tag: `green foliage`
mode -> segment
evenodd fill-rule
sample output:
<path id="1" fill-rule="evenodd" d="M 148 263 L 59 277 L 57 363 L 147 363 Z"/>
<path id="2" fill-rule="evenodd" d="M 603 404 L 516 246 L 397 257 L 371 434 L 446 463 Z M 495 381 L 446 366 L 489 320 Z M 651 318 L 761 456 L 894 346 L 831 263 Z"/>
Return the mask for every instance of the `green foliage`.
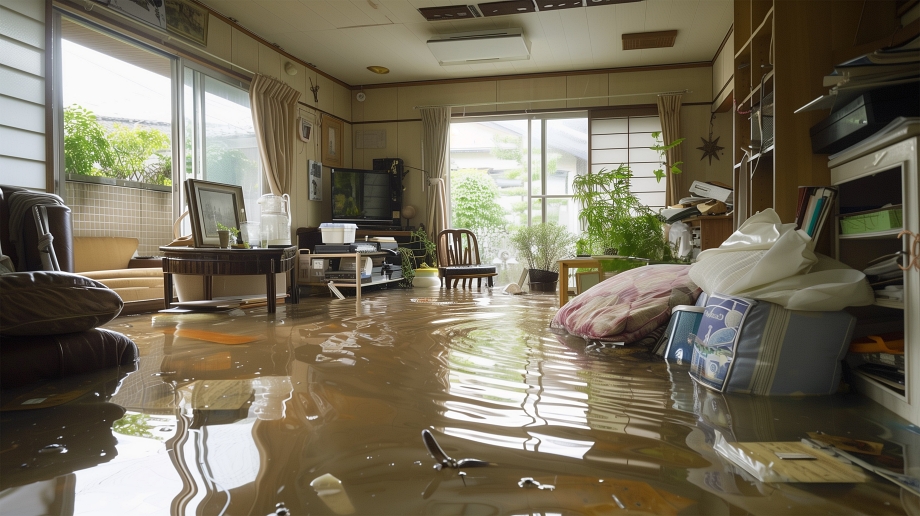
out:
<path id="1" fill-rule="evenodd" d="M 170 139 L 166 133 L 155 129 L 131 128 L 118 124 L 107 134 L 92 112 L 78 105 L 72 105 L 64 109 L 64 135 L 65 171 L 72 174 L 129 180 L 162 185 L 171 185 L 172 163 L 169 155 Z"/>
<path id="2" fill-rule="evenodd" d="M 97 122 L 96 117 L 92 112 L 77 105 L 73 105 L 64 109 L 64 131 L 65 171 L 69 173 L 89 176 L 100 175 L 97 171 L 101 167 L 111 167 L 114 162 L 112 150 L 101 125 Z"/>
<path id="3" fill-rule="evenodd" d="M 114 129 L 106 136 L 113 151 L 114 164 L 108 171 L 112 174 L 108 176 L 121 179 L 132 180 L 154 184 L 171 185 L 171 160 L 157 153 L 164 151 L 169 152 L 170 142 L 169 136 L 163 132 L 155 129 L 131 128 L 121 124 L 115 124 Z M 152 156 L 155 163 L 148 163 Z"/>
<path id="4" fill-rule="evenodd" d="M 230 227 L 225 225 L 218 221 L 217 220 L 216 225 L 218 231 L 228 231 L 235 239 L 239 234 L 240 232 L 238 228 L 234 227 Z"/>
<path id="5" fill-rule="evenodd" d="M 680 138 L 668 144 L 663 143 L 662 135 L 661 131 L 651 132 L 651 136 L 655 139 L 655 144 L 650 149 L 658 152 L 661 168 L 654 170 L 653 172 L 658 182 L 666 175 L 664 170 L 667 166 L 666 152 L 671 149 L 681 144 L 686 138 Z M 678 161 L 671 165 L 669 170 L 671 174 L 679 174 L 683 171 L 678 167 L 683 164 L 683 161 Z"/>
<path id="6" fill-rule="evenodd" d="M 530 269 L 537 269 L 558 272 L 558 260 L 571 256 L 575 238 L 564 226 L 553 223 L 547 223 L 521 227 L 514 231 L 511 237 L 511 242 L 518 253 L 518 258 L 525 260 Z"/>
<path id="7" fill-rule="evenodd" d="M 411 233 L 410 239 L 410 243 L 419 243 L 424 251 L 423 260 L 424 262 L 429 263 L 436 267 L 437 265 L 437 253 L 436 244 L 429 238 L 425 228 L 420 226 L 419 228 Z"/>
<path id="8" fill-rule="evenodd" d="M 397 250 L 401 257 L 401 268 L 403 279 L 399 284 L 400 286 L 407 287 L 411 287 L 415 274 L 414 270 L 415 268 L 415 257 L 413 252 L 411 249 L 404 247 L 398 247 Z"/>
<path id="9" fill-rule="evenodd" d="M 670 258 L 670 249 L 664 239 L 660 219 L 634 195 L 629 191 L 629 184 L 632 174 L 627 165 L 621 165 L 616 169 L 575 176 L 573 183 L 573 198 L 581 204 L 580 220 L 585 224 L 585 233 L 578 243 L 579 254 L 604 254 L 607 249 L 614 248 L 620 255 L 641 257 L 658 260 Z"/>
<path id="10" fill-rule="evenodd" d="M 163 439 L 154 435 L 151 431 L 155 426 L 150 424 L 150 415 L 139 413 L 127 413 L 120 419 L 113 423 L 113 431 L 119 434 L 161 440 Z"/>
<path id="11" fill-rule="evenodd" d="M 498 189 L 494 182 L 485 171 L 477 170 L 459 170 L 451 173 L 451 189 L 452 227 L 459 228 L 466 228 L 478 233 L 483 230 L 504 228 L 505 223 L 505 212 L 496 200 L 499 194 Z"/>
<path id="12" fill-rule="evenodd" d="M 496 134 L 493 138 L 494 144 L 491 153 L 499 159 L 515 161 L 523 164 L 522 144 L 522 140 L 521 136 L 501 135 Z"/>
<path id="13" fill-rule="evenodd" d="M 208 178 L 212 181 L 228 184 L 244 185 L 248 172 L 255 167 L 255 162 L 249 159 L 241 149 L 230 148 L 225 145 L 209 142 L 206 154 L 206 163 Z"/>

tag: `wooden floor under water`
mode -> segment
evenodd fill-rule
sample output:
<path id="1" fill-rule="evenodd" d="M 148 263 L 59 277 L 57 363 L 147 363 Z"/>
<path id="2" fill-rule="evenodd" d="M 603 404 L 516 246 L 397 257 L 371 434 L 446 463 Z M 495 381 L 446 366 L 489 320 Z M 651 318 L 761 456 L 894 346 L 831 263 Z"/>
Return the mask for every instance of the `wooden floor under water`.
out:
<path id="1" fill-rule="evenodd" d="M 920 514 L 920 500 L 908 491 L 873 474 L 857 484 L 762 483 L 713 451 L 716 435 L 738 442 L 797 441 L 814 431 L 883 443 L 882 455 L 863 457 L 875 465 L 920 477 L 920 437 L 918 429 L 861 396 L 845 395 L 794 399 L 723 395 L 694 386 L 685 367 L 670 365 L 640 349 L 600 348 L 548 329 L 557 307 L 555 295 L 501 295 L 498 290 L 417 288 L 368 293 L 361 302 L 312 297 L 269 314 L 264 308 L 209 314 L 145 314 L 118 318 L 106 326 L 134 338 L 142 354 L 137 370 L 110 371 L 48 384 L 33 392 L 5 392 L 4 398 L 70 393 L 76 398 L 57 407 L 3 412 L 0 421 L 0 514 L 274 514 L 280 502 L 293 514 L 384 514 L 505 515 L 528 514 Z M 426 428 L 452 459 L 475 458 L 490 466 L 438 469 L 421 438 Z"/>

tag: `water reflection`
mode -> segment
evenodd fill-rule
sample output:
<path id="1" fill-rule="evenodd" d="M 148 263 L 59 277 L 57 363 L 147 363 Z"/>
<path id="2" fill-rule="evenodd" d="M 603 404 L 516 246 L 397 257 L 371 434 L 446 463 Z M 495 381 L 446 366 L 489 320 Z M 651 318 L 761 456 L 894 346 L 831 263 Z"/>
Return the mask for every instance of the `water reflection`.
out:
<path id="1" fill-rule="evenodd" d="M 119 319 L 115 324 L 138 343 L 143 356 L 138 369 L 98 398 L 49 410 L 3 414 L 0 509 L 56 491 L 45 511 L 53 515 L 68 503 L 79 512 L 181 514 L 268 514 L 280 501 L 295 514 L 334 514 L 350 507 L 330 500 L 343 493 L 356 514 L 533 514 L 604 514 L 626 510 L 656 514 L 803 513 L 904 513 L 920 503 L 879 479 L 856 485 L 760 484 L 712 452 L 714 431 L 738 441 L 797 440 L 812 430 L 885 443 L 876 464 L 913 473 L 920 464 L 916 429 L 861 398 L 845 396 L 791 399 L 723 395 L 695 387 L 683 367 L 666 364 L 637 349 L 586 348 L 584 341 L 551 333 L 547 327 L 555 309 L 553 296 L 507 296 L 460 289 L 423 299 L 411 290 L 369 294 L 356 311 L 353 300 L 308 299 L 269 318 L 264 310 L 184 316 L 143 315 Z M 448 457 L 474 457 L 495 465 L 483 468 L 438 471 L 419 434 L 429 428 Z M 48 438 L 60 427 L 90 427 L 83 447 L 78 440 Z M 43 447 L 61 441 L 68 453 L 38 453 Z M 342 484 L 316 482 L 327 474 Z"/>

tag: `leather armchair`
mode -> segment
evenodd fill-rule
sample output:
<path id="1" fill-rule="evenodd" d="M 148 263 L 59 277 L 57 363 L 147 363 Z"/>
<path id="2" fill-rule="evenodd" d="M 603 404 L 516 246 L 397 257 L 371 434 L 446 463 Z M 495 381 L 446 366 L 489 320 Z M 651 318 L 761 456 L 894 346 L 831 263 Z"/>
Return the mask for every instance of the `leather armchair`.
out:
<path id="1" fill-rule="evenodd" d="M 19 264 L 19 253 L 10 240 L 11 227 L 9 227 L 10 215 L 8 199 L 11 194 L 17 191 L 27 191 L 28 189 L 12 186 L 0 185 L 0 246 L 5 254 L 11 257 L 17 271 L 33 271 L 42 270 L 42 263 L 38 247 L 38 234 L 34 219 L 31 215 L 23 218 L 20 244 L 25 250 L 25 263 Z M 67 272 L 74 272 L 72 217 L 70 208 L 63 206 L 47 206 L 48 223 L 53 237 L 52 244 L 61 270 Z"/>

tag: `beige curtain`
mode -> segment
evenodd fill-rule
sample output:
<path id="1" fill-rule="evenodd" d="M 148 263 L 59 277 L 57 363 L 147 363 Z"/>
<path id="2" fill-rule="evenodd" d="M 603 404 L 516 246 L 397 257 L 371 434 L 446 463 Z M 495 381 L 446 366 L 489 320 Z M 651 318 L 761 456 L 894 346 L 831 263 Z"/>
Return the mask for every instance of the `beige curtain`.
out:
<path id="1" fill-rule="evenodd" d="M 682 102 L 682 94 L 658 95 L 657 103 L 662 130 L 662 139 L 665 144 L 669 144 L 680 137 L 680 110 Z M 666 152 L 666 205 L 675 205 L 680 198 L 684 197 L 685 192 L 681 185 L 680 175 L 671 175 L 670 170 L 671 165 L 681 160 L 681 150 L 679 145 Z"/>
<path id="2" fill-rule="evenodd" d="M 249 91 L 254 127 L 263 169 L 272 193 L 276 195 L 282 195 L 290 192 L 294 168 L 297 103 L 300 94 L 297 90 L 278 80 L 257 73 L 252 80 Z"/>
<path id="3" fill-rule="evenodd" d="M 428 107 L 420 109 L 423 129 L 423 167 L 429 174 L 429 193 L 427 203 L 427 229 L 432 241 L 440 231 L 447 228 L 448 223 L 446 219 L 446 195 L 447 161 L 451 111 L 449 107 Z"/>

